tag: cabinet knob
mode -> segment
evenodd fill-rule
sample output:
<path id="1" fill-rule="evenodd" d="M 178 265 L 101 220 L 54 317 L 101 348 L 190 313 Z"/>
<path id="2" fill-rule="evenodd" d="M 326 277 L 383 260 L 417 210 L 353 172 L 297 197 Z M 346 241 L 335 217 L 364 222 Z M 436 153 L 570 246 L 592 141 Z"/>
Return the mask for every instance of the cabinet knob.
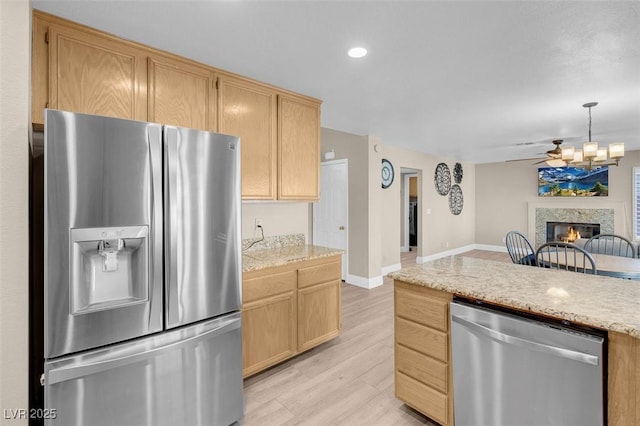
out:
<path id="1" fill-rule="evenodd" d="M 343 230 L 346 228 L 343 226 L 339 226 L 339 230 Z"/>

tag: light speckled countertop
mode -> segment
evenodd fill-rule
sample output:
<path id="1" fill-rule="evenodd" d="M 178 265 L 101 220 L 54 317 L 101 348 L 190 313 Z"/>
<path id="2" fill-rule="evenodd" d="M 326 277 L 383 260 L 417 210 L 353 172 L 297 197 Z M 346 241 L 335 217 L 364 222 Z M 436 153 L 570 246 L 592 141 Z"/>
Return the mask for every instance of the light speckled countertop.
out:
<path id="1" fill-rule="evenodd" d="M 333 256 L 342 254 L 342 250 L 337 249 L 311 245 L 294 245 L 278 248 L 254 250 L 243 252 L 243 272 L 255 271 L 271 267 L 280 266 L 295 262 Z"/>
<path id="2" fill-rule="evenodd" d="M 410 283 L 444 291 L 461 296 L 512 307 L 516 309 L 550 316 L 603 329 L 624 333 L 640 339 L 640 282 L 615 278 L 588 275 L 572 272 L 553 270 L 459 256 L 452 256 L 397 271 L 387 275 L 392 278 Z"/>

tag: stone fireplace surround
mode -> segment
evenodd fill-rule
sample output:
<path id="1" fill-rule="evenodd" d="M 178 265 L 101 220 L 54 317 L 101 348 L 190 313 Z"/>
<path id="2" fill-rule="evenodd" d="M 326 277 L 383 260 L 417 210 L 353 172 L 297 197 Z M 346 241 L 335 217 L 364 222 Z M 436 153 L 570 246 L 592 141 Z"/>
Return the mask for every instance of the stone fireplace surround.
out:
<path id="1" fill-rule="evenodd" d="M 624 216 L 624 208 L 623 203 L 613 202 L 606 205 L 601 204 L 598 208 L 579 208 L 572 205 L 562 204 L 555 206 L 551 203 L 546 203 L 537 202 L 528 204 L 528 234 L 530 238 L 534 236 L 533 242 L 535 250 L 546 241 L 547 235 L 546 222 L 596 223 L 600 225 L 600 234 L 615 233 L 624 234 L 624 228 L 622 219 Z"/>

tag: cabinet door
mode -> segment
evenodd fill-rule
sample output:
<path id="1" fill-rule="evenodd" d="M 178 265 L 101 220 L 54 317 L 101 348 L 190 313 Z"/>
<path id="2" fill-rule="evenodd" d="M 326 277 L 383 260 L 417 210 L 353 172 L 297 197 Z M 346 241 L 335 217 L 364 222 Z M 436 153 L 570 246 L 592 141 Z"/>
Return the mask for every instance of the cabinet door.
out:
<path id="1" fill-rule="evenodd" d="M 262 299 L 243 305 L 242 313 L 243 331 L 243 376 L 247 376 L 266 368 L 290 357 L 296 353 L 296 294 L 294 290 L 280 295 Z"/>
<path id="2" fill-rule="evenodd" d="M 127 43 L 107 36 L 101 36 L 85 31 L 81 31 L 74 28 L 51 25 L 49 29 L 49 107 L 69 111 L 131 119 L 146 120 L 145 93 L 140 91 L 140 85 L 146 83 L 146 65 L 143 52 Z"/>
<path id="3" fill-rule="evenodd" d="M 149 82 L 148 93 L 148 120 L 155 122 L 189 128 L 211 131 L 215 130 L 215 99 L 214 74 L 208 68 L 185 62 L 168 58 L 150 57 L 148 61 Z"/>
<path id="4" fill-rule="evenodd" d="M 332 281 L 298 290 L 298 350 L 303 351 L 311 348 L 330 339 L 339 335 L 341 327 L 340 317 L 341 303 L 340 290 L 341 281 L 339 280 Z"/>
<path id="5" fill-rule="evenodd" d="M 218 129 L 222 133 L 240 136 L 241 140 L 242 166 L 242 198 L 247 199 L 275 199 L 277 195 L 276 184 L 277 166 L 276 95 L 274 90 L 262 85 L 241 79 L 225 76 L 221 76 L 218 81 Z"/>
<path id="6" fill-rule="evenodd" d="M 278 199 L 317 200 L 319 197 L 319 184 L 320 142 L 319 138 L 320 104 L 288 95 L 279 95 L 278 100 L 278 163 L 279 167 L 278 182 Z"/>

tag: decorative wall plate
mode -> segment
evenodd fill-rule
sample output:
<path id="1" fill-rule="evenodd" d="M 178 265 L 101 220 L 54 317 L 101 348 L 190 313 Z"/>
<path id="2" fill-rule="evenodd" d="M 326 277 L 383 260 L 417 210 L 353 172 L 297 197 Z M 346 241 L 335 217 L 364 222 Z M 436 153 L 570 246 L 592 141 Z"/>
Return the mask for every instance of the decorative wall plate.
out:
<path id="1" fill-rule="evenodd" d="M 394 178 L 394 170 L 393 166 L 390 161 L 386 159 L 382 159 L 381 180 L 383 190 L 384 189 L 389 188 L 393 182 Z"/>
<path id="2" fill-rule="evenodd" d="M 456 184 L 460 184 L 462 180 L 463 176 L 463 167 L 461 163 L 457 162 L 454 166 L 453 173 L 454 180 Z"/>
<path id="3" fill-rule="evenodd" d="M 449 206 L 451 213 L 455 215 L 459 215 L 463 208 L 463 195 L 461 187 L 457 184 L 454 184 L 451 188 L 449 195 Z"/>
<path id="4" fill-rule="evenodd" d="M 434 182 L 437 192 L 441 195 L 445 196 L 448 194 L 451 187 L 451 175 L 450 170 L 445 163 L 439 163 L 436 167 L 435 171 Z"/>

